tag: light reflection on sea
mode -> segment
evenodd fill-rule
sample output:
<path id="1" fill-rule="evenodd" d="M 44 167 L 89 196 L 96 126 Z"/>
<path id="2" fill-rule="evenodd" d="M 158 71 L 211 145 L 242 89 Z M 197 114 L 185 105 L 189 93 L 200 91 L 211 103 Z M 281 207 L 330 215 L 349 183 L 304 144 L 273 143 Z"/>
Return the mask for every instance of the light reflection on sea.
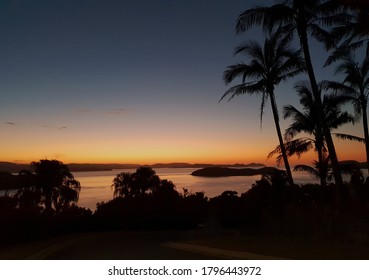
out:
<path id="1" fill-rule="evenodd" d="M 225 177 L 211 178 L 192 176 L 191 173 L 198 169 L 192 168 L 159 168 L 155 170 L 161 179 L 171 180 L 176 186 L 178 192 L 183 193 L 184 188 L 193 193 L 198 192 L 204 192 L 207 197 L 211 198 L 216 196 L 227 190 L 236 191 L 239 195 L 250 189 L 255 182 L 261 178 L 261 175 L 253 176 L 241 176 Z M 96 204 L 103 201 L 106 202 L 113 199 L 113 190 L 111 186 L 114 177 L 121 172 L 135 172 L 135 169 L 121 169 L 123 170 L 100 171 L 78 172 L 72 172 L 76 180 L 80 181 L 81 187 L 78 204 L 79 206 L 88 208 L 92 210 L 96 210 Z M 319 180 L 304 172 L 293 172 L 295 184 L 319 183 Z M 6 193 L 13 194 L 15 190 L 0 191 L 0 196 Z M 365 178 L 368 176 L 367 170 L 363 169 L 362 171 Z M 348 182 L 351 178 L 345 174 L 344 181 Z"/>
<path id="2" fill-rule="evenodd" d="M 192 168 L 159 168 L 155 170 L 161 179 L 171 180 L 176 186 L 178 192 L 183 193 L 184 187 L 193 193 L 198 192 L 204 192 L 206 196 L 210 198 L 219 195 L 226 190 L 231 190 L 235 191 L 239 194 L 243 193 L 250 189 L 255 181 L 260 179 L 261 175 L 253 176 L 239 176 L 227 177 L 209 178 L 193 176 L 189 174 L 198 169 Z M 111 186 L 114 176 L 121 172 L 134 172 L 136 169 L 125 169 L 123 170 L 102 171 L 90 172 L 75 172 L 73 173 L 76 179 L 80 181 L 82 187 L 81 190 L 78 205 L 82 207 L 90 208 L 91 210 L 95 210 L 97 202 L 113 200 L 113 190 Z M 318 183 L 317 179 L 313 178 L 308 174 L 300 172 L 295 172 L 294 175 L 295 182 L 299 184 L 310 183 Z"/>

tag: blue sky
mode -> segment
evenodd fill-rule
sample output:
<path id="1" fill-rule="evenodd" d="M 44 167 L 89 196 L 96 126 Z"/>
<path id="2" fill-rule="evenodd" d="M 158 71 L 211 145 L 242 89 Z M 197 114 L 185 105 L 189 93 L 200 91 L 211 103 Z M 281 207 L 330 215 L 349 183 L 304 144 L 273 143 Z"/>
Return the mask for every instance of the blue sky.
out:
<path id="1" fill-rule="evenodd" d="M 273 1 L 207 0 L 158 0 L 152 1 L 74 0 L 46 1 L 34 0 L 30 1 L 0 1 L 0 54 L 0 128 L 3 136 L 0 142 L 2 160 L 21 161 L 37 160 L 41 158 L 57 158 L 66 162 L 76 161 L 133 162 L 181 161 L 204 162 L 265 161 L 266 155 L 277 143 L 273 122 L 267 106 L 262 131 L 259 122 L 260 98 L 246 96 L 218 104 L 219 99 L 226 89 L 221 76 L 227 66 L 242 59 L 233 57 L 233 49 L 244 40 L 262 40 L 261 30 L 253 30 L 242 36 L 236 36 L 234 31 L 236 18 L 244 10 L 261 3 L 269 4 Z M 278 88 L 277 104 L 297 103 L 297 98 L 291 89 L 292 84 L 288 83 Z M 313 57 L 316 62 L 322 62 L 326 54 L 316 47 Z M 318 76 L 330 75 L 331 70 L 319 71 Z"/>

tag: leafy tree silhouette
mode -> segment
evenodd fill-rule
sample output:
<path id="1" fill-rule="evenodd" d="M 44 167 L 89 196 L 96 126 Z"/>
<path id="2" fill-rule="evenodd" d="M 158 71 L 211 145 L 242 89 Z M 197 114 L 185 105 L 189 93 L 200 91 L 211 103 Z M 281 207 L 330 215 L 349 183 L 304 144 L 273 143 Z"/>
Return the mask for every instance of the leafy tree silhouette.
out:
<path id="1" fill-rule="evenodd" d="M 50 213 L 53 209 L 59 211 L 63 207 L 69 206 L 71 202 L 77 202 L 78 200 L 80 188 L 80 183 L 74 179 L 74 177 L 67 166 L 60 161 L 43 159 L 37 162 L 32 162 L 31 165 L 35 178 L 35 189 L 40 192 L 41 198 L 41 203 L 44 204 L 46 212 Z"/>
<path id="2" fill-rule="evenodd" d="M 155 189 L 158 189 L 160 185 L 160 180 L 156 173 L 152 168 L 148 167 L 141 167 L 136 170 L 136 172 L 132 173 L 123 172 L 117 175 L 113 180 L 112 188 L 114 189 L 114 197 L 132 197 L 141 196 L 147 192 L 151 192 Z"/>

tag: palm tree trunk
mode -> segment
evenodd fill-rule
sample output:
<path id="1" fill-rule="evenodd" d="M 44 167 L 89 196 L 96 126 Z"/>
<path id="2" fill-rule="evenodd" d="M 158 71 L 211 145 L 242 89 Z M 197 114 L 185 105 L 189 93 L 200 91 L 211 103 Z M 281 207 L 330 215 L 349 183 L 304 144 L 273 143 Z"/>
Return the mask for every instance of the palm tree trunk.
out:
<path id="1" fill-rule="evenodd" d="M 362 107 L 363 117 L 363 122 L 364 136 L 365 140 L 366 154 L 366 158 L 367 168 L 369 172 L 369 133 L 368 128 L 367 111 L 367 106 L 366 102 L 364 102 Z"/>
<path id="2" fill-rule="evenodd" d="M 326 186 L 326 175 L 325 168 L 324 164 L 325 164 L 324 160 L 323 151 L 323 136 L 321 135 L 316 137 L 316 147 L 318 155 L 319 167 L 319 172 L 320 182 L 321 186 Z"/>
<path id="3" fill-rule="evenodd" d="M 276 129 L 280 146 L 281 148 L 281 152 L 283 159 L 288 178 L 288 180 L 291 186 L 294 185 L 292 174 L 288 160 L 286 151 L 283 140 L 279 123 L 279 118 L 278 111 L 277 107 L 273 90 L 269 90 L 269 94 L 271 101 L 272 110 Z"/>
<path id="4" fill-rule="evenodd" d="M 338 160 L 335 148 L 331 134 L 325 118 L 323 107 L 315 75 L 311 59 L 306 28 L 300 27 L 298 31 L 299 36 L 302 49 L 303 49 L 306 66 L 311 86 L 315 101 L 315 104 L 318 112 L 318 116 L 319 126 L 321 126 L 323 131 L 329 153 L 335 179 L 335 181 L 338 186 L 342 186 L 343 182 Z"/>

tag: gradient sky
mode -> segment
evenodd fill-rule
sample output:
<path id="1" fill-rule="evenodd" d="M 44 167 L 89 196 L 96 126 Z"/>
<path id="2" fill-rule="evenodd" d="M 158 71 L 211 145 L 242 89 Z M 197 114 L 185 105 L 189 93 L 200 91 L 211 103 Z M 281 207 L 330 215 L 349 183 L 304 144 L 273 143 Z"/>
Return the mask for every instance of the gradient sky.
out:
<path id="1" fill-rule="evenodd" d="M 222 81 L 222 74 L 227 66 L 243 59 L 233 56 L 233 50 L 240 43 L 248 39 L 262 40 L 262 31 L 255 29 L 242 36 L 236 36 L 234 31 L 236 18 L 244 10 L 258 4 L 269 4 L 273 1 L 217 0 L 139 0 L 133 1 L 115 0 L 52 0 L 12 1 L 2 0 L 0 4 L 0 161 L 27 162 L 43 158 L 58 159 L 66 163 L 77 162 L 103 162 L 136 163 L 173 162 L 247 163 L 253 161 L 274 165 L 274 159 L 266 160 L 266 155 L 278 144 L 269 103 L 266 107 L 262 130 L 259 121 L 260 96 L 243 96 L 228 102 L 217 103 L 227 88 Z M 364 146 L 339 141 L 337 147 L 340 159 L 353 159 L 364 160 Z M 281 85 L 277 90 L 277 102 L 280 108 L 286 104 L 298 105 L 298 100 L 293 91 L 293 82 Z M 319 69 L 327 54 L 319 47 L 313 47 L 313 57 L 317 63 L 318 77 L 331 77 L 332 69 Z M 362 132 L 360 125 L 343 127 L 340 131 L 361 136 Z M 308 162 L 312 160 L 312 155 L 305 155 L 302 160 Z M 282 121 L 282 128 L 287 128 L 288 122 Z"/>

